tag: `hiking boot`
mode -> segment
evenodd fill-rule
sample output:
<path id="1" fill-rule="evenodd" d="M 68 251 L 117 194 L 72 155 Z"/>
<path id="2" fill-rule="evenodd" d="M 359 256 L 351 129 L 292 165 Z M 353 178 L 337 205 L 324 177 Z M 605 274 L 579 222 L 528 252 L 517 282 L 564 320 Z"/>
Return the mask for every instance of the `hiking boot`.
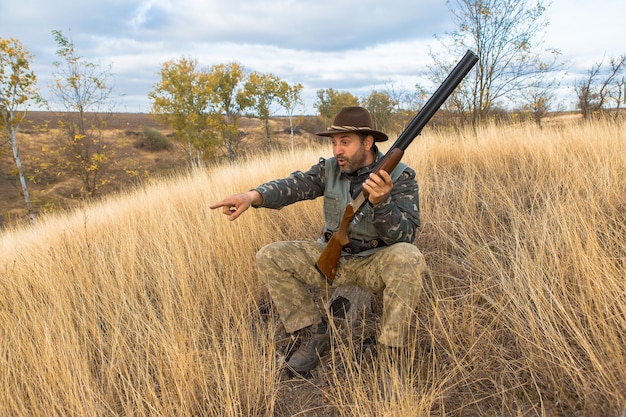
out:
<path id="1" fill-rule="evenodd" d="M 323 318 L 321 323 L 312 325 L 304 329 L 304 334 L 299 348 L 292 355 L 287 364 L 292 370 L 298 373 L 304 373 L 313 369 L 319 362 L 319 357 L 327 351 L 330 345 L 330 335 L 326 321 Z"/>

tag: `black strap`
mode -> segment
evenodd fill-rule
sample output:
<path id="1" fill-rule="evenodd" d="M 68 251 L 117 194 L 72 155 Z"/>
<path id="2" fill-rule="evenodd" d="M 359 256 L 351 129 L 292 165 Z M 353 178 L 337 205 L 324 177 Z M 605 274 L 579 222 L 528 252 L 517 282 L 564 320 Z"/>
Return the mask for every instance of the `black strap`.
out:
<path id="1" fill-rule="evenodd" d="M 388 245 L 380 238 L 376 238 L 371 240 L 365 241 L 355 239 L 351 239 L 349 244 L 343 247 L 342 251 L 351 254 L 357 254 L 361 252 L 379 247 L 384 247 Z M 329 241 L 334 233 L 334 232 L 329 230 L 325 230 L 323 234 L 323 238 L 325 242 Z"/>

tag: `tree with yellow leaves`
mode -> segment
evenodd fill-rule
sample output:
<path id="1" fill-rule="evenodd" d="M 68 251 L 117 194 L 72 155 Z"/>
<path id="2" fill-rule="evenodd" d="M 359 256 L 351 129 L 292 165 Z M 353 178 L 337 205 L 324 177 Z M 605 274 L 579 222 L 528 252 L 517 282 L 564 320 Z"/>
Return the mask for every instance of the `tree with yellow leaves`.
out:
<path id="1" fill-rule="evenodd" d="M 202 165 L 203 161 L 213 155 L 214 149 L 220 146 L 225 148 L 229 157 L 234 160 L 237 155 L 237 149 L 242 137 L 239 132 L 238 121 L 248 102 L 241 92 L 247 75 L 242 66 L 235 62 L 215 65 L 209 69 L 199 68 L 196 59 L 182 57 L 176 60 L 171 60 L 164 63 L 160 72 L 161 78 L 148 95 L 152 102 L 151 113 L 157 118 L 164 121 L 173 128 L 178 139 L 187 143 L 192 166 Z"/>
<path id="2" fill-rule="evenodd" d="M 64 133 L 58 150 L 60 159 L 56 164 L 80 177 L 82 185 L 81 193 L 83 198 L 92 197 L 96 194 L 99 187 L 108 183 L 104 175 L 112 160 L 113 148 L 105 143 L 103 136 L 107 121 L 113 115 L 111 99 L 112 88 L 107 85 L 110 74 L 108 69 L 102 70 L 99 64 L 89 62 L 77 53 L 73 40 L 58 30 L 53 30 L 52 33 L 58 46 L 56 53 L 61 60 L 53 63 L 55 69 L 53 82 L 50 87 L 53 97 L 53 103 L 63 109 L 63 113 L 58 113 Z"/>
<path id="3" fill-rule="evenodd" d="M 34 223 L 35 215 L 29 192 L 25 174 L 19 153 L 17 138 L 17 133 L 21 124 L 25 117 L 30 103 L 38 101 L 38 94 L 37 79 L 34 73 L 30 68 L 32 57 L 19 41 L 12 38 L 6 39 L 0 38 L 0 124 L 4 129 L 11 146 L 29 216 L 30 222 Z"/>
<path id="4" fill-rule="evenodd" d="M 269 122 L 271 116 L 279 107 L 283 107 L 288 111 L 292 111 L 293 107 L 299 100 L 299 96 L 302 86 L 299 84 L 292 86 L 275 75 L 271 73 L 266 73 L 252 72 L 247 78 L 241 93 L 243 95 L 242 102 L 248 107 L 253 109 L 262 122 L 265 130 L 268 150 L 272 148 L 271 133 Z M 290 117 L 290 124 L 292 128 L 292 139 L 293 137 L 293 130 Z"/>
<path id="5" fill-rule="evenodd" d="M 192 166 L 202 166 L 204 158 L 212 154 L 216 144 L 215 138 L 208 130 L 210 123 L 209 116 L 211 101 L 208 72 L 198 68 L 198 63 L 196 59 L 181 57 L 182 58 L 167 61 L 163 64 L 160 73 L 160 79 L 154 86 L 154 90 L 147 95 L 152 101 L 151 113 L 155 118 L 168 124 L 174 131 L 177 139 L 185 143 L 188 148 L 190 162 Z"/>

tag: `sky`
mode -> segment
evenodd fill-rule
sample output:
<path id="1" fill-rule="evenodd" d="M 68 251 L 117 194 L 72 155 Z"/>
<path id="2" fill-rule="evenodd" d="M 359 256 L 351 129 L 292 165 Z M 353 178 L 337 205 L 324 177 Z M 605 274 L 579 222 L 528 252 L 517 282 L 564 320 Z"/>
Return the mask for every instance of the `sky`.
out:
<path id="1" fill-rule="evenodd" d="M 42 95 L 46 98 L 53 73 L 57 47 L 51 32 L 58 29 L 71 38 L 78 54 L 88 61 L 110 69 L 117 110 L 121 112 L 149 112 L 151 103 L 147 96 L 159 79 L 159 72 L 164 62 L 183 57 L 196 59 L 202 68 L 236 61 L 247 70 L 273 74 L 291 84 L 302 83 L 303 113 L 313 114 L 317 90 L 331 88 L 364 98 L 373 90 L 410 90 L 423 81 L 420 76 L 430 61 L 429 50 L 441 47 L 437 38 L 456 28 L 445 0 L 183 0 L 109 0 L 105 1 L 47 0 L 3 0 L 0 4 L 0 38 L 17 38 L 33 57 L 32 68 L 38 77 Z M 553 0 L 547 7 L 546 15 L 550 24 L 544 34 L 544 47 L 560 49 L 562 61 L 567 63 L 567 71 L 557 105 L 564 109 L 574 109 L 575 94 L 571 84 L 601 59 L 626 54 L 626 0 Z"/>

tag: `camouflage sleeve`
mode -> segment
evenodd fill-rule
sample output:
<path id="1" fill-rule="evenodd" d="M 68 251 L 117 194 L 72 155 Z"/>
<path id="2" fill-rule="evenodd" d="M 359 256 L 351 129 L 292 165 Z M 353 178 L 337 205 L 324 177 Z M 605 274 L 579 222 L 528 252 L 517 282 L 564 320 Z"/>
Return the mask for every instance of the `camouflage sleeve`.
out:
<path id="1" fill-rule="evenodd" d="M 385 201 L 374 207 L 374 218 L 373 223 L 381 238 L 385 243 L 406 242 L 413 242 L 416 236 L 416 231 L 420 224 L 419 193 L 418 185 L 415 179 L 415 171 L 407 167 L 395 183 L 390 197 Z"/>
<path id="2" fill-rule="evenodd" d="M 303 200 L 311 200 L 323 195 L 325 186 L 325 161 L 322 157 L 318 163 L 314 165 L 306 172 L 298 171 L 291 173 L 288 177 L 267 182 L 258 186 L 254 190 L 258 191 L 263 197 L 263 202 L 260 207 L 277 209 Z"/>

